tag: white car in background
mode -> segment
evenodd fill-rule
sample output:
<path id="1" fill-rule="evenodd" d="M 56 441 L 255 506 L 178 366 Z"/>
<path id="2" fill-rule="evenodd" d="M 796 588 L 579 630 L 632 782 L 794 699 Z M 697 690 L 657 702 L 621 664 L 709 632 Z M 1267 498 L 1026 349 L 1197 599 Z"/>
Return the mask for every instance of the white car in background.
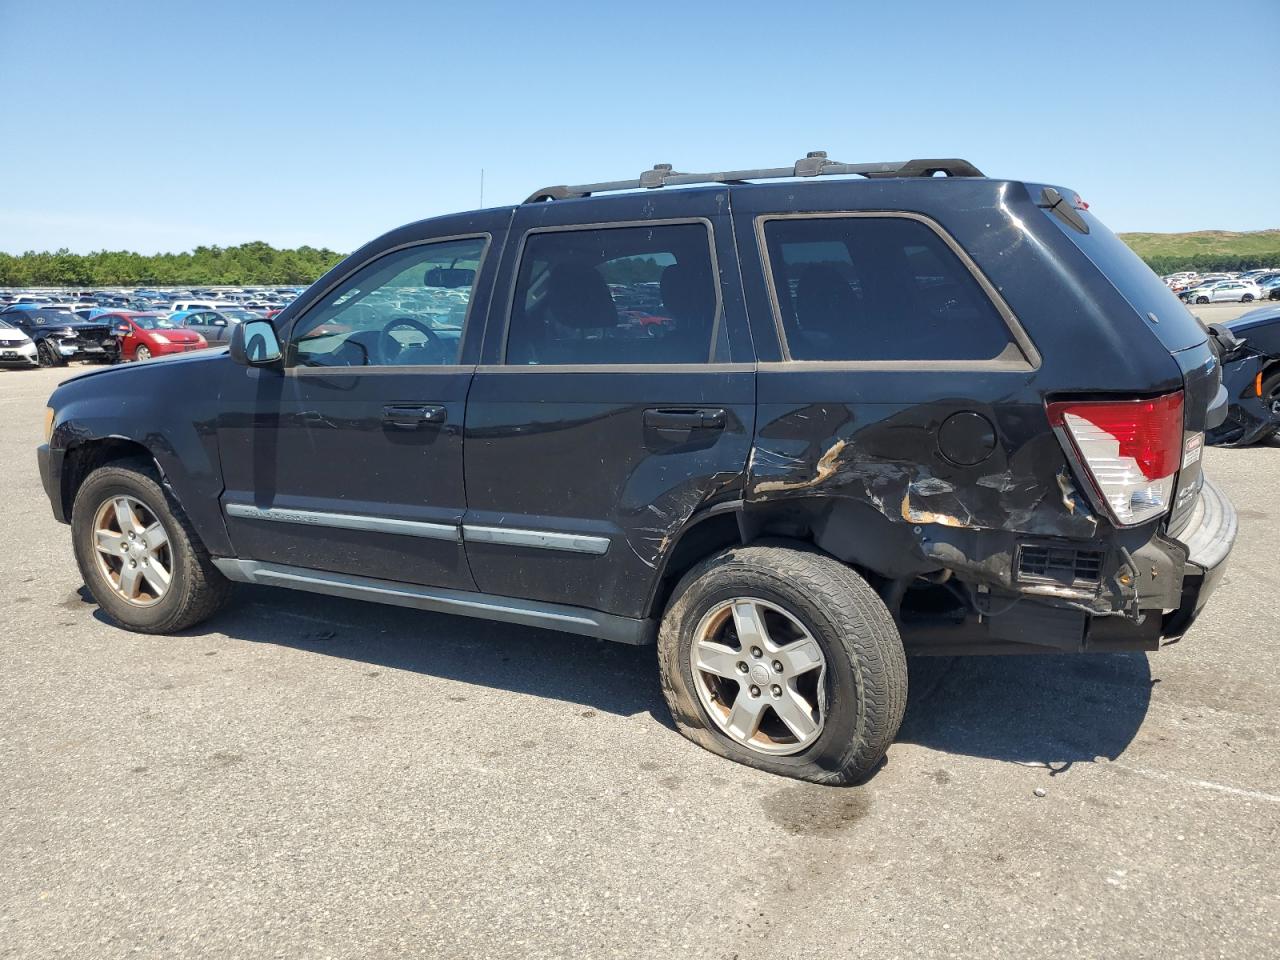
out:
<path id="1" fill-rule="evenodd" d="M 1185 290 L 1180 295 L 1184 302 L 1202 304 L 1217 302 L 1251 302 L 1262 298 L 1262 293 L 1258 286 L 1250 281 L 1234 279 L 1212 282 Z"/>
<path id="2" fill-rule="evenodd" d="M 0 367 L 39 367 L 38 352 L 33 341 L 21 330 L 0 319 Z"/>

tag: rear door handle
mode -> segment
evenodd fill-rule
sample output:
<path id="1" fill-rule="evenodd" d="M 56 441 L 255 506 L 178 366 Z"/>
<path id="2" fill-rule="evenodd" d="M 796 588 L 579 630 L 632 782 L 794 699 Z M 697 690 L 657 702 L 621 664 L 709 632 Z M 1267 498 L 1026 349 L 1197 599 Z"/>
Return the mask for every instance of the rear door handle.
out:
<path id="1" fill-rule="evenodd" d="M 726 424 L 726 410 L 719 408 L 652 408 L 644 411 L 643 420 L 645 427 L 659 430 L 680 431 L 705 430 L 722 430 Z"/>
<path id="2" fill-rule="evenodd" d="M 447 410 L 443 405 L 429 404 L 421 405 L 405 404 L 383 406 L 383 425 L 401 429 L 414 430 L 424 423 L 437 424 L 444 423 L 447 418 Z"/>

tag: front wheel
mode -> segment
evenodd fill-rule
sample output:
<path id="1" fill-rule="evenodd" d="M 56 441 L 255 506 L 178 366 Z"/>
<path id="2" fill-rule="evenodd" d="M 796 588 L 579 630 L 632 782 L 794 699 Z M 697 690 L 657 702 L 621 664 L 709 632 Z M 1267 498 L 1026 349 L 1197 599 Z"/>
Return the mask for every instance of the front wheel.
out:
<path id="1" fill-rule="evenodd" d="M 152 355 L 149 349 L 145 346 L 138 346 L 135 352 L 135 360 L 140 361 L 151 360 Z"/>
<path id="2" fill-rule="evenodd" d="M 37 358 L 39 366 L 48 368 L 60 366 L 64 366 L 66 362 L 53 345 L 46 340 L 39 342 L 37 349 Z"/>
<path id="3" fill-rule="evenodd" d="M 769 545 L 734 548 L 710 558 L 689 572 L 677 587 L 660 627 L 658 656 L 664 692 L 678 729 L 689 739 L 716 754 L 772 773 L 831 785 L 861 782 L 875 770 L 895 737 L 906 705 L 907 673 L 904 650 L 893 619 L 879 597 L 856 572 L 830 557 L 808 549 Z"/>
<path id="4" fill-rule="evenodd" d="M 1209 304 L 1209 298 L 1205 296 L 1200 296 L 1195 299 L 1196 304 Z"/>
<path id="5" fill-rule="evenodd" d="M 168 633 L 182 630 L 211 616 L 229 596 L 230 584 L 215 567 L 179 505 L 167 495 L 152 464 L 131 460 L 102 467 L 92 472 L 79 489 L 73 505 L 71 526 L 74 551 L 84 582 L 105 614 L 125 628 L 146 633 Z"/>

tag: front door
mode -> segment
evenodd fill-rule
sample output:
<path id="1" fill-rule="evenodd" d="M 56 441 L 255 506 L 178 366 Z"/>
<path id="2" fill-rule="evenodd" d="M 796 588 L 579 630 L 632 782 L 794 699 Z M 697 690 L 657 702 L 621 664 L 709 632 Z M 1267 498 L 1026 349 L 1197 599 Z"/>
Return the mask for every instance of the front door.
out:
<path id="1" fill-rule="evenodd" d="M 726 211 L 727 190 L 595 199 L 588 205 L 557 200 L 518 209 L 486 332 L 483 361 L 472 384 L 466 423 L 466 482 L 469 507 L 463 527 L 469 563 L 480 591 L 559 603 L 641 618 L 661 564 L 682 529 L 698 511 L 739 497 L 754 425 L 754 367 Z"/>
<path id="2" fill-rule="evenodd" d="M 233 367 L 223 405 L 218 437 L 225 481 L 222 510 L 238 557 L 387 580 L 473 590 L 460 538 L 464 505 L 462 441 L 465 402 L 474 367 L 466 355 L 470 316 L 483 317 L 494 266 L 488 253 L 501 245 L 503 222 L 459 217 L 444 225 L 449 235 L 412 236 L 396 244 L 397 235 L 349 274 L 318 293 L 289 326 L 283 369 Z"/>

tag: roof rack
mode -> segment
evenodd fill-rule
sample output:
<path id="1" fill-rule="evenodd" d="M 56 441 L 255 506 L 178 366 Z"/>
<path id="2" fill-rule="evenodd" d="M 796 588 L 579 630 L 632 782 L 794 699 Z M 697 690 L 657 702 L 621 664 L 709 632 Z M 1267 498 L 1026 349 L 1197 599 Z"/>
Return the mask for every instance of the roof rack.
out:
<path id="1" fill-rule="evenodd" d="M 848 164 L 830 160 L 825 151 L 812 151 L 790 167 L 730 171 L 714 173 L 686 173 L 674 171 L 671 164 L 656 164 L 652 170 L 644 171 L 638 179 L 568 186 L 562 185 L 543 188 L 528 196 L 526 203 L 587 197 L 599 193 L 639 189 L 655 189 L 670 185 L 713 183 L 738 184 L 756 180 L 837 175 L 859 175 L 870 178 L 909 177 L 932 177 L 939 173 L 952 177 L 984 177 L 983 173 L 964 159 L 918 159 L 902 162 Z"/>

